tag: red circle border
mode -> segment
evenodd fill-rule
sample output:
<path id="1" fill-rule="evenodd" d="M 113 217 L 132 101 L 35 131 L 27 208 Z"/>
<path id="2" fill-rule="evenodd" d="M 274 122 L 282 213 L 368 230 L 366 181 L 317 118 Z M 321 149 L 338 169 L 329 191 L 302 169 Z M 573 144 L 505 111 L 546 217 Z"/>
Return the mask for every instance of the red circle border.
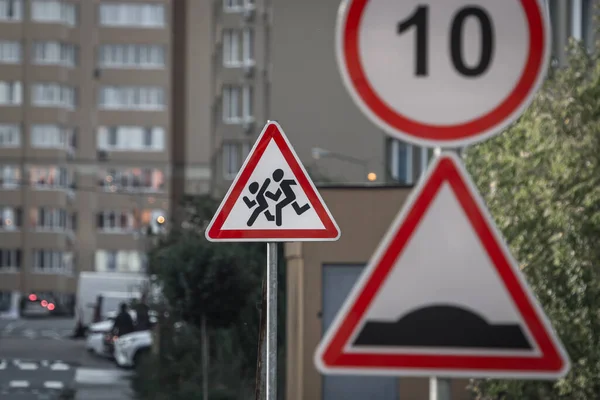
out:
<path id="1" fill-rule="evenodd" d="M 370 0 L 350 0 L 343 28 L 342 46 L 344 66 L 350 81 L 356 93 L 372 113 L 387 125 L 416 139 L 439 141 L 466 140 L 473 140 L 511 117 L 535 89 L 539 75 L 546 71 L 540 71 L 544 64 L 544 58 L 546 51 L 546 33 L 543 17 L 537 0 L 519 0 L 526 14 L 529 30 L 529 53 L 525 67 L 518 82 L 510 94 L 494 109 L 480 117 L 465 123 L 452 125 L 434 125 L 421 123 L 406 117 L 396 112 L 380 99 L 369 82 L 361 62 L 359 43 L 360 26 L 364 10 Z"/>

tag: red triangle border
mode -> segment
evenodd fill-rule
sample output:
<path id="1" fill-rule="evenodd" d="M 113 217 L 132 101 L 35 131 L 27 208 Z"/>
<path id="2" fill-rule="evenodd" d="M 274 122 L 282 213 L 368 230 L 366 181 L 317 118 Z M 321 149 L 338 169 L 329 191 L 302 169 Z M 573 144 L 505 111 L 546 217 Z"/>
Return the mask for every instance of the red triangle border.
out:
<path id="1" fill-rule="evenodd" d="M 293 241 L 314 240 L 325 241 L 338 240 L 340 236 L 340 230 L 304 169 L 280 126 L 275 121 L 269 121 L 266 125 L 233 183 L 230 189 L 206 231 L 207 240 L 216 241 Z M 247 184 L 253 172 L 260 161 L 271 139 L 275 142 L 296 178 L 300 187 L 305 193 L 312 206 L 326 229 L 258 229 L 236 230 L 222 230 L 223 225 Z"/>
<path id="2" fill-rule="evenodd" d="M 361 279 L 346 301 L 354 301 L 342 307 L 339 313 L 330 328 L 337 327 L 337 331 L 327 332 L 315 355 L 315 363 L 321 371 L 331 373 L 370 373 L 387 371 L 392 375 L 427 376 L 432 371 L 444 371 L 449 376 L 528 376 L 542 379 L 553 378 L 566 374 L 570 366 L 568 357 L 536 299 L 530 291 L 524 278 L 513 272 L 511 257 L 503 245 L 491 218 L 459 159 L 452 154 L 442 154 L 432 165 L 424 181 L 418 187 L 407 212 L 396 218 L 386 238 L 387 248 L 378 249 L 368 266 L 369 276 Z M 440 189 L 445 182 L 449 184 L 491 260 L 535 341 L 541 356 L 485 355 L 416 354 L 410 353 L 398 354 L 343 352 L 345 347 L 389 273 Z"/>

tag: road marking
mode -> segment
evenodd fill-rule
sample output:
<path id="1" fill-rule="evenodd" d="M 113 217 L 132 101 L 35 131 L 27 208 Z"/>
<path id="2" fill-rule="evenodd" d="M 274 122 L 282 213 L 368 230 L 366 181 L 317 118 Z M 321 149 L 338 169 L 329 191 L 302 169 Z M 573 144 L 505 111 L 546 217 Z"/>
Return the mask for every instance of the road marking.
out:
<path id="1" fill-rule="evenodd" d="M 27 329 L 23 331 L 23 335 L 29 338 L 33 338 L 36 337 L 36 332 L 34 330 L 30 329 Z"/>
<path id="2" fill-rule="evenodd" d="M 70 366 L 67 364 L 60 362 L 62 361 L 58 361 L 56 362 L 50 366 L 50 369 L 54 371 L 65 371 L 70 369 Z"/>
<path id="3" fill-rule="evenodd" d="M 8 323 L 3 331 L 4 333 L 9 334 L 16 328 L 20 327 L 20 326 L 24 325 L 24 321 L 14 321 L 16 322 L 12 322 Z"/>
<path id="4" fill-rule="evenodd" d="M 64 386 L 63 382 L 59 381 L 45 381 L 44 384 L 44 388 L 51 389 L 62 389 Z"/>
<path id="5" fill-rule="evenodd" d="M 22 370 L 36 370 L 38 369 L 38 365 L 37 363 L 29 362 L 20 362 L 18 365 L 18 367 Z"/>
<path id="6" fill-rule="evenodd" d="M 11 380 L 9 383 L 9 387 L 16 388 L 26 388 L 30 386 L 30 385 L 29 381 L 23 380 Z"/>
<path id="7" fill-rule="evenodd" d="M 87 384 L 110 385 L 118 383 L 132 374 L 126 371 L 106 369 L 82 368 L 77 368 L 75 376 L 75 381 L 80 384 Z"/>
<path id="8" fill-rule="evenodd" d="M 47 360 L 43 360 L 40 362 L 41 366 L 46 367 L 50 366 L 49 365 L 49 361 Z"/>
<path id="9" fill-rule="evenodd" d="M 41 332 L 41 336 L 51 338 L 57 340 L 62 340 L 62 336 L 57 332 L 53 330 L 44 330 L 42 331 Z"/>
<path id="10" fill-rule="evenodd" d="M 1 360 L 0 363 L 0 370 L 2 370 L 6 369 L 8 364 L 6 360 Z"/>

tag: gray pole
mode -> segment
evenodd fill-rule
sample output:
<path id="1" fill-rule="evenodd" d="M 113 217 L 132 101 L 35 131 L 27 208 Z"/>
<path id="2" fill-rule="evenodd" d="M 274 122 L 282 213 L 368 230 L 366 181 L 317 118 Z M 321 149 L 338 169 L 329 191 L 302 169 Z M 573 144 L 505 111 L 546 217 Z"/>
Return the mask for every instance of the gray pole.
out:
<path id="1" fill-rule="evenodd" d="M 209 400 L 209 389 L 208 391 L 209 383 L 209 342 L 207 326 L 206 319 L 206 315 L 203 313 L 201 323 L 201 330 L 202 362 L 202 374 L 203 400 Z"/>
<path id="2" fill-rule="evenodd" d="M 266 369 L 266 360 L 267 356 L 266 347 L 266 335 L 267 301 L 267 282 L 266 277 L 263 280 L 261 301 L 259 334 L 258 353 L 256 369 L 255 390 L 255 400 L 265 400 L 265 391 Z"/>
<path id="3" fill-rule="evenodd" d="M 434 376 L 430 377 L 429 384 L 429 400 L 451 400 L 451 380 L 444 378 L 439 378 Z"/>
<path id="4" fill-rule="evenodd" d="M 429 400 L 451 400 L 452 396 L 451 391 L 451 380 L 447 378 L 440 378 L 435 376 L 431 376 L 429 382 Z M 434 149 L 434 156 L 439 157 L 442 150 L 439 146 Z M 461 156 L 461 148 L 452 150 L 458 155 Z"/>
<path id="5" fill-rule="evenodd" d="M 277 400 L 277 310 L 278 272 L 277 249 L 277 243 L 267 243 L 267 334 L 266 343 L 267 359 L 266 368 L 267 372 L 266 383 L 266 400 Z"/>

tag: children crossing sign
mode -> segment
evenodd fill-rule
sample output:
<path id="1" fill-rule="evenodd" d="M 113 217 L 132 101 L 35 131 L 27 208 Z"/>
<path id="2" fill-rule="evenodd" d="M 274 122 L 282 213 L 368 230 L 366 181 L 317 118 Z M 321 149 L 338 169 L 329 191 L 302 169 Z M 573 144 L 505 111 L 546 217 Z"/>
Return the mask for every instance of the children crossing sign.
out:
<path id="1" fill-rule="evenodd" d="M 270 242 L 279 241 L 333 241 L 340 238 L 340 230 L 278 123 L 269 121 L 264 128 L 207 229 L 206 236 L 209 241 L 229 241 L 233 242 L 254 241 Z"/>

